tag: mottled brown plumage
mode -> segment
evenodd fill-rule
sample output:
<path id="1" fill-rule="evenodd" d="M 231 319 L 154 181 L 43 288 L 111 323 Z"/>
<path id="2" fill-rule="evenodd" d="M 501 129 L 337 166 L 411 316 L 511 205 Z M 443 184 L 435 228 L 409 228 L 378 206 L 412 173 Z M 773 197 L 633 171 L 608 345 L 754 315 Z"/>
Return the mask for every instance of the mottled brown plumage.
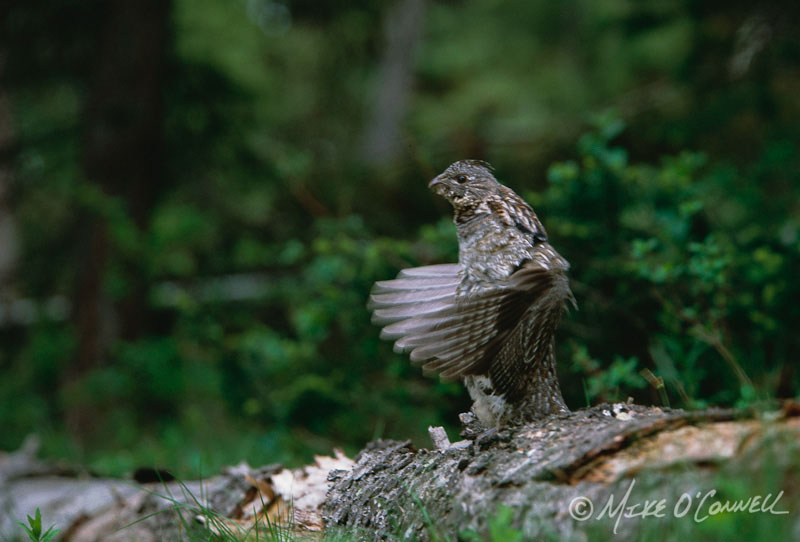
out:
<path id="1" fill-rule="evenodd" d="M 568 301 L 574 302 L 566 275 L 569 265 L 547 241 L 547 234 L 532 208 L 514 192 L 497 181 L 486 163 L 472 160 L 455 162 L 429 183 L 430 188 L 453 204 L 459 243 L 459 263 L 420 267 L 402 270 L 396 279 L 376 283 L 370 301 L 374 322 L 384 327 L 381 337 L 395 340 L 395 349 L 410 353 L 411 362 L 422 363 L 425 373 L 438 373 L 445 379 L 462 378 L 474 401 L 473 410 L 481 422 L 488 426 L 519 423 L 567 410 L 560 391 L 555 368 L 554 335 Z"/>

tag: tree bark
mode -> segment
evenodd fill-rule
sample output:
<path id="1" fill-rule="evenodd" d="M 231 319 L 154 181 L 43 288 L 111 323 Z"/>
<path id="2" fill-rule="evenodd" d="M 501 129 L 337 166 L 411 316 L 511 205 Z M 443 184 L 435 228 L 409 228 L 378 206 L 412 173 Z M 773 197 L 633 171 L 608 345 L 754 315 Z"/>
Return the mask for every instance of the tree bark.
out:
<path id="1" fill-rule="evenodd" d="M 506 429 L 475 438 L 466 446 L 453 446 L 445 450 L 415 450 L 409 442 L 374 442 L 356 457 L 356 466 L 349 472 L 331 472 L 333 484 L 323 508 L 328 528 L 356 532 L 362 540 L 424 540 L 491 539 L 493 529 L 511 528 L 525 540 L 585 540 L 593 535 L 599 539 L 638 540 L 673 520 L 691 534 L 694 517 L 676 517 L 686 505 L 707 515 L 709 500 L 704 511 L 698 497 L 731 484 L 751 483 L 772 472 L 779 477 L 774 485 L 754 485 L 735 498 L 754 497 L 746 492 L 785 493 L 775 510 L 797 511 L 800 498 L 794 490 L 800 473 L 795 457 L 800 433 L 800 418 L 786 417 L 769 422 L 762 419 L 737 419 L 743 413 L 721 410 L 690 412 L 619 404 L 599 406 L 520 427 Z M 664 518 L 634 516 L 619 518 L 613 514 L 628 493 L 628 499 L 618 515 L 625 515 L 632 506 L 664 499 Z M 796 516 L 766 514 L 764 521 L 777 521 L 781 532 L 796 533 L 800 525 Z M 570 513 L 584 513 L 594 508 L 581 522 Z M 601 517 L 601 512 L 607 503 L 614 505 Z"/>
<path id="2" fill-rule="evenodd" d="M 663 539 L 668 531 L 674 540 L 695 539 L 711 523 L 699 525 L 711 516 L 714 501 L 748 502 L 746 507 L 719 517 L 744 535 L 769 530 L 774 540 L 795 539 L 800 529 L 798 482 L 800 478 L 800 406 L 788 403 L 782 411 L 759 415 L 728 410 L 684 411 L 620 404 L 599 406 L 518 427 L 485 433 L 466 427 L 466 440 L 451 444 L 435 431 L 439 449 L 415 449 L 410 442 L 378 441 L 370 444 L 351 461 L 338 452 L 335 457 L 318 457 L 313 465 L 291 470 L 275 465 L 253 469 L 242 463 L 202 482 L 141 484 L 74 476 L 69 470 L 34 460 L 30 441 L 20 452 L 0 457 L 0 506 L 11 513 L 0 521 L 0 532 L 13 535 L 16 521 L 40 506 L 46 524 L 54 524 L 63 531 L 63 540 L 77 542 L 179 539 L 188 532 L 254 534 L 257 522 L 263 537 L 267 520 L 274 531 L 321 538 L 323 531 L 355 540 L 623 540 Z M 664 500 L 663 517 L 655 517 L 660 500 Z M 650 515 L 642 517 L 647 502 Z"/>

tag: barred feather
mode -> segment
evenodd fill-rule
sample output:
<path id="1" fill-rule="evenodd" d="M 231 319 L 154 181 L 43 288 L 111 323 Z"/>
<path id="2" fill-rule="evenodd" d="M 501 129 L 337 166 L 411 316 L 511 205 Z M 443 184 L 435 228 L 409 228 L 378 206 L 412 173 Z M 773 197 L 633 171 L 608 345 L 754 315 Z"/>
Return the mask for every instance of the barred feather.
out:
<path id="1" fill-rule="evenodd" d="M 373 312 L 373 322 L 382 326 L 381 338 L 395 341 L 395 351 L 408 353 L 412 363 L 421 364 L 426 374 L 437 373 L 444 379 L 463 378 L 475 402 L 473 409 L 481 421 L 489 425 L 521 421 L 566 410 L 555 373 L 554 333 L 568 302 L 574 303 L 566 275 L 569 265 L 547 242 L 546 232 L 532 208 L 511 190 L 498 183 L 484 163 L 471 160 L 454 163 L 429 186 L 453 203 L 459 238 L 459 264 L 444 264 L 404 269 L 392 280 L 376 282 L 367 305 Z"/>

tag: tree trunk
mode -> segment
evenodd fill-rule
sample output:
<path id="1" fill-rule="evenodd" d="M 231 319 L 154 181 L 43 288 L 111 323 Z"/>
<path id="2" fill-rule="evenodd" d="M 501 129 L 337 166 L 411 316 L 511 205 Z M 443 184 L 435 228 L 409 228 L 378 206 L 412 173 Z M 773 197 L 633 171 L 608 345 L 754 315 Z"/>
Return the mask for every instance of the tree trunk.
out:
<path id="1" fill-rule="evenodd" d="M 163 81 L 169 2 L 162 0 L 114 0 L 102 4 L 104 12 L 97 40 L 97 55 L 86 98 L 83 164 L 87 179 L 104 196 L 122 199 L 125 210 L 139 229 L 145 228 L 162 181 Z M 110 313 L 112 305 L 104 289 L 107 264 L 115 249 L 104 209 L 87 209 L 83 218 L 77 259 L 79 269 L 73 303 L 73 318 L 78 336 L 77 357 L 68 376 L 69 381 L 76 382 L 100 364 L 111 340 L 110 322 L 115 322 L 123 339 L 135 339 L 144 331 L 146 320 L 147 283 L 137 262 L 132 257 L 124 258 L 129 290 L 113 308 L 114 319 Z M 76 401 L 67 413 L 68 424 L 78 436 L 85 436 L 94 424 L 94 413 L 81 401 Z"/>
<path id="2" fill-rule="evenodd" d="M 10 194 L 13 174 L 12 159 L 15 140 L 11 107 L 11 101 L 7 91 L 2 84 L 7 53 L 0 44 L 0 304 L 6 302 L 11 292 L 18 251 L 18 243 L 16 221 L 12 211 Z"/>
<path id="3" fill-rule="evenodd" d="M 425 0 L 397 0 L 395 4 L 388 10 L 384 24 L 385 46 L 381 61 L 375 97 L 362 142 L 362 155 L 366 163 L 379 164 L 389 162 L 397 157 L 401 149 L 401 128 L 407 108 L 409 95 L 412 88 L 415 51 L 422 34 Z"/>

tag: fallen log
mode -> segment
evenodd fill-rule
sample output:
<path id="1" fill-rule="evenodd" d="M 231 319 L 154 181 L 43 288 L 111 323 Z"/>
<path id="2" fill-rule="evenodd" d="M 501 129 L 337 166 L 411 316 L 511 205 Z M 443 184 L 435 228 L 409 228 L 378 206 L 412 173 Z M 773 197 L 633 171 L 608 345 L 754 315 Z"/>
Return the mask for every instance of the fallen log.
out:
<path id="1" fill-rule="evenodd" d="M 378 441 L 369 444 L 352 461 L 339 452 L 333 457 L 318 457 L 313 465 L 293 470 L 274 465 L 254 469 L 243 463 L 204 481 L 137 484 L 129 481 L 101 479 L 37 462 L 29 449 L 0 457 L 0 505 L 7 515 L 0 517 L 0 538 L 12 540 L 21 533 L 15 524 L 39 506 L 47 524 L 56 523 L 65 542 L 185 540 L 190 532 L 245 538 L 259 532 L 323 536 L 323 530 L 348 540 L 576 540 L 599 539 L 631 540 L 650 538 L 680 540 L 711 532 L 721 536 L 771 533 L 773 540 L 797 539 L 800 528 L 799 454 L 800 420 L 796 404 L 766 414 L 718 409 L 691 412 L 625 404 L 596 406 L 523 426 L 485 432 L 465 416 L 464 440 L 452 443 L 442 429 L 433 427 L 431 449 L 415 449 L 410 442 Z"/>
<path id="2" fill-rule="evenodd" d="M 497 531 L 524 540 L 583 540 L 595 533 L 600 539 L 638 540 L 649 533 L 662 540 L 666 524 L 677 538 L 695 533 L 710 516 L 737 526 L 743 523 L 765 525 L 793 540 L 800 534 L 797 449 L 800 442 L 800 420 L 792 409 L 755 418 L 738 411 L 716 409 L 692 412 L 618 404 L 597 406 L 523 426 L 477 435 L 468 433 L 470 446 L 456 445 L 440 450 L 415 450 L 409 442 L 378 441 L 367 446 L 357 457 L 352 471 L 334 471 L 330 476 L 333 484 L 323 508 L 328 528 L 354 531 L 364 540 L 498 540 Z"/>

